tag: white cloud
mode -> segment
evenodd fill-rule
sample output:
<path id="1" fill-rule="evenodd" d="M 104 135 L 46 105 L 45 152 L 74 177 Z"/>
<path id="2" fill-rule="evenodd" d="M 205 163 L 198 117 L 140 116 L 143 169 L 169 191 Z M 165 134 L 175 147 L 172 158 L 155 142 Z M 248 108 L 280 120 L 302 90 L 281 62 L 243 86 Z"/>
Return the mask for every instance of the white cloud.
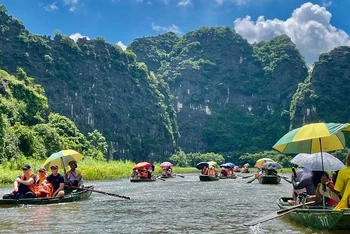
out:
<path id="1" fill-rule="evenodd" d="M 161 32 L 173 32 L 177 34 L 181 34 L 182 33 L 179 28 L 179 27 L 173 24 L 170 26 L 163 26 L 155 25 L 153 22 L 151 26 L 153 30 Z"/>
<path id="2" fill-rule="evenodd" d="M 78 1 L 80 0 L 62 0 L 64 5 L 69 7 L 69 11 L 71 12 L 75 11 L 78 4 Z"/>
<path id="3" fill-rule="evenodd" d="M 182 0 L 178 2 L 178 6 L 185 6 L 183 7 L 190 5 L 191 4 L 191 0 Z"/>
<path id="4" fill-rule="evenodd" d="M 322 3 L 323 6 L 326 7 L 331 6 L 332 5 L 332 1 L 331 0 L 327 1 L 328 0 L 323 0 Z"/>
<path id="5" fill-rule="evenodd" d="M 285 34 L 289 36 L 304 57 L 309 66 L 318 59 L 318 57 L 321 53 L 328 52 L 335 47 L 342 45 L 350 45 L 350 39 L 348 34 L 342 30 L 336 28 L 329 23 L 332 16 L 324 7 L 308 2 L 293 11 L 291 17 L 284 21 L 279 19 L 265 20 L 263 16 L 259 16 L 256 22 L 253 21 L 249 15 L 244 18 L 239 18 L 234 21 L 234 29 L 251 43 L 268 40 L 278 35 Z"/>
<path id="6" fill-rule="evenodd" d="M 73 33 L 75 34 L 70 34 L 72 35 L 68 36 L 76 42 L 79 38 L 84 38 L 84 37 L 88 40 L 90 40 L 90 38 L 86 36 L 84 36 L 79 33 Z"/>
<path id="7" fill-rule="evenodd" d="M 121 47 L 122 50 L 126 50 L 127 46 L 125 45 L 120 41 L 119 40 L 116 44 L 120 47 Z"/>
<path id="8" fill-rule="evenodd" d="M 231 2 L 237 5 L 242 5 L 246 4 L 252 0 L 215 0 L 216 3 L 220 5 L 221 5 L 225 2 Z"/>
<path id="9" fill-rule="evenodd" d="M 46 6 L 43 8 L 47 11 L 54 11 L 59 9 L 57 5 L 57 2 L 53 2 L 53 3 Z"/>

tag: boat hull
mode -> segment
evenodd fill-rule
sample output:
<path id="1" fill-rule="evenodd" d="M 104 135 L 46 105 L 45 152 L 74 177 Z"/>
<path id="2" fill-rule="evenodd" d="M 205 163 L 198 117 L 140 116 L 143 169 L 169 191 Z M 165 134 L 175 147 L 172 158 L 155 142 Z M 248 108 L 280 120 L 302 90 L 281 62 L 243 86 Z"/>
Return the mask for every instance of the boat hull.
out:
<path id="1" fill-rule="evenodd" d="M 311 206 L 304 209 L 298 209 L 293 212 L 286 214 L 284 218 L 298 224 L 312 229 L 319 230 L 350 230 L 350 210 L 343 210 L 339 211 L 333 210 L 333 207 L 327 207 L 324 209 L 320 206 Z M 291 208 L 292 206 L 287 203 L 285 198 L 281 198 L 278 204 L 281 209 Z"/>
<path id="2" fill-rule="evenodd" d="M 130 178 L 130 182 L 152 182 L 156 181 L 156 178 L 148 179 L 136 179 Z"/>
<path id="3" fill-rule="evenodd" d="M 0 206 L 11 206 L 30 205 L 42 205 L 60 203 L 73 202 L 83 200 L 85 200 L 89 198 L 92 192 L 93 191 L 83 190 L 73 190 L 72 192 L 68 194 L 61 198 L 39 198 L 19 199 L 20 200 L 12 199 L 0 199 Z M 89 185 L 88 189 L 93 189 L 94 187 Z"/>
<path id="4" fill-rule="evenodd" d="M 199 175 L 200 182 L 201 181 L 218 181 L 219 179 L 219 177 L 217 177 L 206 175 Z"/>
<path id="5" fill-rule="evenodd" d="M 262 184 L 279 184 L 281 182 L 281 178 L 277 176 L 273 175 L 261 175 L 259 178 L 259 183 Z"/>
<path id="6" fill-rule="evenodd" d="M 231 177 L 219 176 L 219 179 L 235 179 L 238 177 L 235 175 Z"/>

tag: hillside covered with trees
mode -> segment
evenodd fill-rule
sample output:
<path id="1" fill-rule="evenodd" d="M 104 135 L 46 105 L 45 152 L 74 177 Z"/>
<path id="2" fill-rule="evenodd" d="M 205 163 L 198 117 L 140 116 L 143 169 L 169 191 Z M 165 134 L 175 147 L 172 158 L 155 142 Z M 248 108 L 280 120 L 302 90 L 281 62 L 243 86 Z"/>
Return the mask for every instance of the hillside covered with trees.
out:
<path id="1" fill-rule="evenodd" d="M 1 88 L 2 102 L 8 102 L 14 98 L 4 95 L 8 93 L 24 96 L 32 106 L 10 104 L 24 110 L 7 110 L 8 104 L 3 104 L 2 126 L 6 126 L 7 133 L 19 123 L 35 133 L 38 124 L 55 128 L 57 122 L 65 121 L 75 128 L 74 132 L 85 139 L 77 142 L 90 142 L 84 135 L 97 134 L 105 137 L 108 148 L 107 157 L 111 159 L 129 159 L 135 161 L 162 161 L 177 153 L 174 157 L 182 157 L 183 151 L 197 158 L 196 152 L 219 154 L 236 163 L 249 159 L 249 154 L 270 150 L 273 144 L 290 129 L 308 122 L 326 121 L 331 122 L 349 122 L 347 104 L 347 94 L 350 90 L 349 82 L 349 47 L 340 47 L 321 56 L 310 73 L 303 58 L 289 37 L 282 35 L 265 42 L 250 44 L 230 27 L 204 27 L 181 36 L 171 33 L 150 37 L 136 38 L 124 52 L 119 46 L 107 43 L 100 37 L 93 40 L 81 39 L 74 41 L 56 31 L 55 37 L 32 35 L 19 20 L 12 18 L 3 5 L 0 9 L 0 67 L 4 76 L 30 87 L 42 87 L 31 95 L 6 89 L 6 84 Z M 43 138 L 41 145 L 34 149 L 23 151 L 27 155 L 43 155 L 56 150 L 58 146 L 47 146 Z M 66 137 L 57 142 L 65 143 Z M 83 151 L 90 147 L 81 146 Z M 1 144 L 8 140 L 9 134 Z"/>

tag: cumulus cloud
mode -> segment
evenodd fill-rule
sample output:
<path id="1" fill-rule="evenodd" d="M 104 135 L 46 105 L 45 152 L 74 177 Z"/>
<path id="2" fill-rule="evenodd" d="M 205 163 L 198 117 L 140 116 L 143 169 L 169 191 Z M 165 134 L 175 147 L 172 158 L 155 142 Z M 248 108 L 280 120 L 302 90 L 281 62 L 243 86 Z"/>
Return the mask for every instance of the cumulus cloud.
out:
<path id="1" fill-rule="evenodd" d="M 173 24 L 170 26 L 163 26 L 155 25 L 153 22 L 151 26 L 153 30 L 161 32 L 173 32 L 177 34 L 181 34 L 181 32 L 178 26 L 177 26 Z"/>
<path id="2" fill-rule="evenodd" d="M 54 11 L 59 9 L 57 5 L 57 2 L 53 2 L 53 3 L 46 6 L 43 8 L 47 11 Z"/>
<path id="3" fill-rule="evenodd" d="M 251 43 L 268 40 L 278 35 L 285 34 L 289 36 L 304 57 L 308 65 L 310 65 L 318 59 L 318 57 L 321 53 L 328 52 L 335 47 L 342 45 L 350 45 L 350 39 L 348 34 L 342 30 L 336 28 L 329 23 L 332 16 L 330 12 L 324 7 L 308 2 L 293 11 L 291 17 L 284 21 L 279 19 L 265 20 L 264 16 L 259 16 L 255 23 L 249 15 L 244 18 L 239 18 L 234 21 L 234 29 Z"/>
<path id="4" fill-rule="evenodd" d="M 182 0 L 178 2 L 178 6 L 182 6 L 185 7 L 191 4 L 191 0 Z"/>
<path id="5" fill-rule="evenodd" d="M 127 46 L 125 45 L 120 41 L 119 40 L 116 44 L 120 47 L 121 47 L 122 50 L 126 50 Z"/>
<path id="6" fill-rule="evenodd" d="M 75 34 L 70 34 L 72 35 L 68 36 L 76 42 L 79 38 L 87 38 L 85 39 L 90 40 L 90 38 L 86 36 L 84 36 L 79 33 L 73 33 Z"/>

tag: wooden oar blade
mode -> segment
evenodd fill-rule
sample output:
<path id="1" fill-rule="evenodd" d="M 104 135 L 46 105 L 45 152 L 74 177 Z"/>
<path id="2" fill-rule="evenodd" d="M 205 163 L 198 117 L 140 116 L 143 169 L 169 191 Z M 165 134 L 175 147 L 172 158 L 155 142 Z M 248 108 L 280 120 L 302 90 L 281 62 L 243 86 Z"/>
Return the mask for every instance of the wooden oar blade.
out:
<path id="1" fill-rule="evenodd" d="M 93 189 L 86 188 L 82 188 L 74 186 L 65 186 L 68 188 L 80 190 L 84 190 L 98 193 L 112 196 L 126 199 L 130 200 L 130 197 L 126 196 L 124 196 L 112 193 L 101 191 Z"/>
<path id="2" fill-rule="evenodd" d="M 290 208 L 285 209 L 273 212 L 274 213 L 265 216 L 261 218 L 256 219 L 249 222 L 244 223 L 243 225 L 246 226 L 253 226 L 258 224 L 261 223 L 277 218 L 285 215 L 295 211 L 296 209 L 301 208 L 306 205 L 310 205 L 316 202 L 314 201 L 310 201 L 312 202 L 307 202 L 304 204 L 297 205 Z"/>
<path id="3" fill-rule="evenodd" d="M 251 180 L 246 183 L 251 183 L 259 177 L 256 177 Z"/>

